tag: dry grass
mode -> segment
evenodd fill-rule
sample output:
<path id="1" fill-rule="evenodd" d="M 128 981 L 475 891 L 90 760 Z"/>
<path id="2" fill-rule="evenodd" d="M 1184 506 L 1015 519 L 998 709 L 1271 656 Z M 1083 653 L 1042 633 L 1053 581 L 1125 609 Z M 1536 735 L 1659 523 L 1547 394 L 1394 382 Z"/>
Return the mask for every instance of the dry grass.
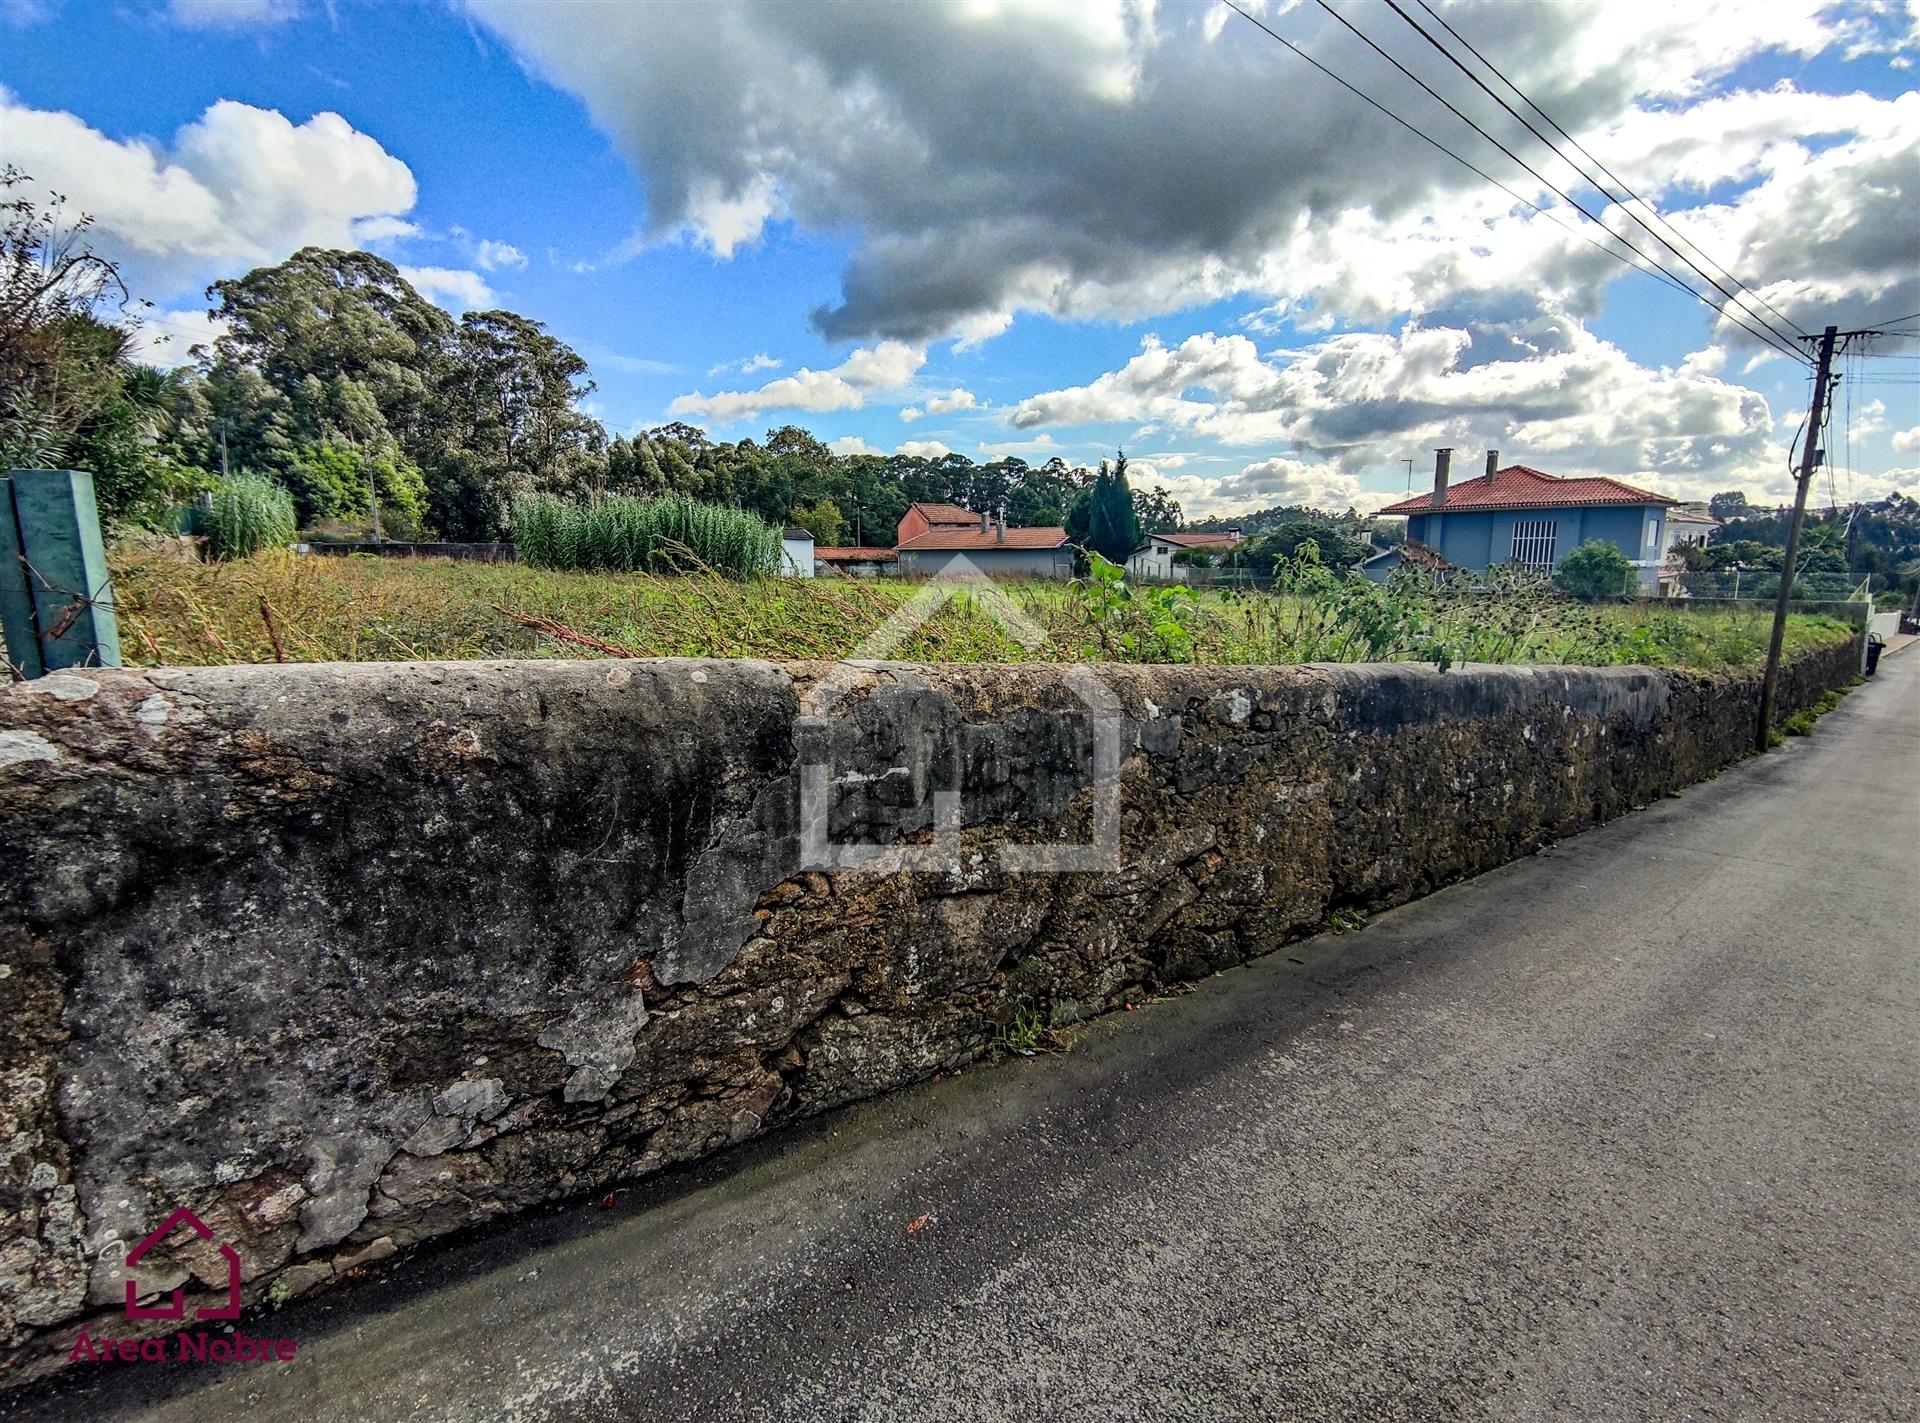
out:
<path id="1" fill-rule="evenodd" d="M 595 640 L 635 655 L 830 659 L 848 655 L 917 585 L 886 581 L 760 579 L 557 572 L 512 565 L 268 553 L 229 563 L 202 563 L 169 545 L 117 548 L 113 568 L 125 659 L 138 665 L 199 665 L 231 662 L 593 657 Z M 1554 613 L 1561 622 L 1476 655 L 1518 661 L 1725 666 L 1753 665 L 1765 652 L 1766 618 L 1755 611 L 1665 610 L 1628 606 Z M 1189 618 L 1191 661 L 1223 664 L 1297 661 L 1287 627 L 1299 610 L 1286 599 L 1201 598 Z M 1009 662 L 1031 658 L 984 610 L 963 594 L 947 604 L 894 654 L 906 660 Z M 1078 600 L 1059 584 L 1025 584 L 1006 589 L 1048 633 L 1053 661 L 1109 659 Z M 1844 626 L 1823 618 L 1795 616 L 1791 644 L 1805 646 L 1847 635 Z M 526 625 L 549 621 L 584 636 L 586 645 Z"/>

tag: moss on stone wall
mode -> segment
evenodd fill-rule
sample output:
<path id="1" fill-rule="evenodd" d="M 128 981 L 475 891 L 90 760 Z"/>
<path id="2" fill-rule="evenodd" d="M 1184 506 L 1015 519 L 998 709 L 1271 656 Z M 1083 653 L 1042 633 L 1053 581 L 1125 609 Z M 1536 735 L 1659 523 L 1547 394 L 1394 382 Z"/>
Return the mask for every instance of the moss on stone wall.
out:
<path id="1" fill-rule="evenodd" d="M 1437 672 L 1403 665 L 1276 668 L 1102 667 L 1009 666 L 832 666 L 664 661 L 331 665 L 66 674 L 0 691 L 0 1004 L 14 1026 L 0 1049 L 0 1122 L 13 1146 L 0 1181 L 0 1332 L 13 1378 L 58 1366 L 82 1322 L 133 1330 L 119 1316 L 125 1247 L 183 1204 L 241 1252 L 248 1304 L 283 1301 L 437 1234 L 694 1159 L 790 1119 L 897 1086 L 981 1055 L 1017 1011 L 1063 1024 L 1268 952 L 1342 912 L 1389 906 L 1514 858 L 1718 771 L 1749 747 L 1758 688 L 1752 674 L 1516 667 Z M 1783 717 L 1851 677 L 1858 650 L 1842 646 L 1792 663 L 1779 701 Z M 143 1262 L 143 1284 L 224 1287 L 217 1256 L 191 1248 Z M 1097 843 L 1109 822 L 1115 838 L 1098 863 L 1061 874 L 1024 871 L 1008 856 Z M 818 836 L 885 856 L 877 870 L 808 851 Z M 1095 786 L 1101 737 L 1118 734 L 1114 775 Z"/>

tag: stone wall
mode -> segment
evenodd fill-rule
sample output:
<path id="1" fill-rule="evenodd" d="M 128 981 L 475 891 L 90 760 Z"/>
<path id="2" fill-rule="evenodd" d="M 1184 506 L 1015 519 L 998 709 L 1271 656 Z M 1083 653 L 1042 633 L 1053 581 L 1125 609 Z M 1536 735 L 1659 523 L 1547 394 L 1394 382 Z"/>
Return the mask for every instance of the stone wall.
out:
<path id="1" fill-rule="evenodd" d="M 240 1254 L 248 1309 L 314 1290 L 427 1237 L 694 1159 L 789 1120 L 973 1059 L 1019 1008 L 1066 1022 L 1270 951 L 1342 907 L 1376 910 L 1482 871 L 1714 772 L 1748 750 L 1757 679 L 1628 669 L 1098 667 L 884 666 L 865 670 L 670 660 L 297 666 L 68 673 L 0 690 L 0 1133 L 0 1357 L 13 1380 L 63 1364 L 82 1323 L 119 1338 L 173 1327 L 121 1318 L 127 1248 L 183 1205 Z M 215 1245 L 182 1233 L 140 1262 L 140 1288 L 219 1302 L 227 1277 Z M 1858 650 L 1845 643 L 1788 668 L 1783 717 L 1852 675 Z M 1111 855 L 1066 874 L 1009 868 L 1008 857 L 1098 841 L 1103 824 L 1118 838 Z M 909 871 L 824 862 L 809 836 L 918 857 Z M 1106 736 L 1119 754 L 1096 787 Z"/>

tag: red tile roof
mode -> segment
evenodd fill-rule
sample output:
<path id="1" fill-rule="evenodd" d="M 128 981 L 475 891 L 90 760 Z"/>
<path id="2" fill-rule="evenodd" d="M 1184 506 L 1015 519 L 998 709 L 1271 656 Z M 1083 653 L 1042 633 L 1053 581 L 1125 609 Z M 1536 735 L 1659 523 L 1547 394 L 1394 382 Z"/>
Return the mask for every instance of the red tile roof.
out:
<path id="1" fill-rule="evenodd" d="M 1400 546 L 1403 562 L 1432 571 L 1449 571 L 1455 567 L 1438 552 L 1417 540 L 1405 539 Z"/>
<path id="2" fill-rule="evenodd" d="M 857 562 L 866 561 L 882 562 L 896 560 L 896 552 L 893 548 L 874 546 L 829 546 L 815 548 L 814 553 L 816 560 Z"/>
<path id="3" fill-rule="evenodd" d="M 1674 505 L 1680 501 L 1602 476 L 1558 477 L 1521 465 L 1510 465 L 1495 472 L 1450 485 L 1440 512 L 1618 505 Z M 1431 491 L 1377 511 L 1384 516 L 1434 513 Z"/>
<path id="4" fill-rule="evenodd" d="M 926 503 L 916 502 L 909 507 L 918 510 L 931 525 L 978 525 L 980 514 L 955 505 L 944 503 Z"/>
<path id="5" fill-rule="evenodd" d="M 1434 572 L 1449 571 L 1455 567 L 1436 551 L 1420 542 L 1410 538 L 1387 548 L 1366 561 L 1370 563 L 1397 553 L 1404 564 Z"/>
<path id="6" fill-rule="evenodd" d="M 1065 528 L 1054 526 L 1006 528 L 1002 541 L 999 528 L 982 533 L 976 525 L 970 528 L 936 528 L 899 544 L 897 549 L 904 551 L 989 550 L 996 548 L 1025 549 L 1051 549 L 1069 542 Z"/>
<path id="7" fill-rule="evenodd" d="M 1234 547 L 1246 540 L 1224 533 L 1165 533 L 1155 532 L 1146 536 L 1151 539 L 1187 548 Z"/>

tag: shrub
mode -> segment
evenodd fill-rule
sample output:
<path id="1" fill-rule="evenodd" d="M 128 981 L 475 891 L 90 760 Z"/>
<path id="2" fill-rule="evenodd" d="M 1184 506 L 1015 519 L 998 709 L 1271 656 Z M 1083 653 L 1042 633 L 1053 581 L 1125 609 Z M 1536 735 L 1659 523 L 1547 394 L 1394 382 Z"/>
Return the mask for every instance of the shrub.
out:
<path id="1" fill-rule="evenodd" d="M 209 554 L 216 559 L 241 559 L 267 547 L 284 546 L 295 538 L 294 503 L 288 491 L 271 480 L 251 474 L 243 474 L 218 483 L 212 492 L 212 504 L 204 519 Z"/>
<path id="2" fill-rule="evenodd" d="M 1632 591 L 1637 576 L 1633 565 L 1615 544 L 1601 540 L 1588 540 L 1567 555 L 1554 574 L 1554 583 L 1570 596 L 1588 601 L 1623 596 Z"/>
<path id="3" fill-rule="evenodd" d="M 301 449 L 292 456 L 286 468 L 285 478 L 295 504 L 297 520 L 302 527 L 363 511 L 367 506 L 363 472 L 358 454 L 348 447 L 321 444 Z"/>
<path id="4" fill-rule="evenodd" d="M 746 511 L 700 503 L 679 494 L 652 498 L 610 497 L 593 506 L 573 505 L 545 495 L 523 501 L 515 511 L 514 538 L 520 560 L 532 566 L 564 570 L 640 571 L 656 573 L 705 569 L 741 578 L 776 571 L 780 562 L 781 530 Z"/>
<path id="5" fill-rule="evenodd" d="M 847 543 L 848 524 L 836 504 L 830 498 L 823 496 L 810 505 L 797 505 L 792 512 L 792 523 L 808 530 L 817 545 L 832 547 Z"/>
<path id="6" fill-rule="evenodd" d="M 1357 526 L 1328 519 L 1313 518 L 1292 520 L 1256 538 L 1244 549 L 1241 562 L 1260 573 L 1278 573 L 1280 564 L 1296 558 L 1309 543 L 1316 548 L 1315 557 L 1320 564 L 1335 568 L 1352 567 L 1368 556 L 1369 550 L 1353 533 Z"/>
<path id="7" fill-rule="evenodd" d="M 301 449 L 290 459 L 285 476 L 294 498 L 299 525 L 303 528 L 353 517 L 369 517 L 368 477 L 370 473 L 379 497 L 382 531 L 390 537 L 409 538 L 417 534 L 426 511 L 427 491 L 419 468 L 406 459 L 386 454 L 371 458 L 351 447 L 324 443 Z"/>
<path id="8" fill-rule="evenodd" d="M 1194 590 L 1184 585 L 1149 588 L 1129 584 L 1123 567 L 1088 549 L 1089 574 L 1075 578 L 1069 586 L 1073 605 L 1110 655 L 1120 652 L 1129 660 L 1152 662 L 1182 662 L 1190 659 L 1193 641 L 1186 624 L 1197 608 Z"/>

